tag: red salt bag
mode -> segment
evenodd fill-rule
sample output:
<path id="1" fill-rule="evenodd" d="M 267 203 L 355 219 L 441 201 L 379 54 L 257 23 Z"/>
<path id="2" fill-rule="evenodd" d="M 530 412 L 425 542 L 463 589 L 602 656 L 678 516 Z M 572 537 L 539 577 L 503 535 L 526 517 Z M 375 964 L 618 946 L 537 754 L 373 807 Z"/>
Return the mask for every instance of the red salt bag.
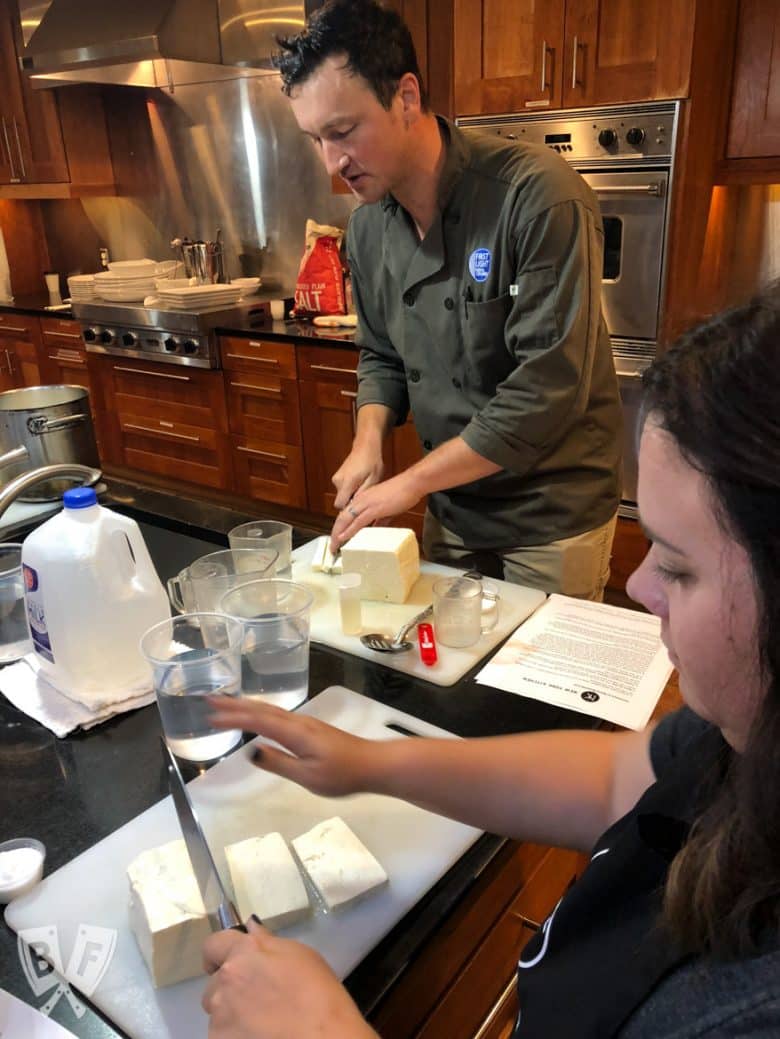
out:
<path id="1" fill-rule="evenodd" d="M 295 316 L 337 315 L 346 313 L 344 276 L 340 254 L 340 247 L 344 233 L 342 229 L 318 224 L 312 220 L 307 220 L 305 249 L 299 269 L 295 293 Z"/>

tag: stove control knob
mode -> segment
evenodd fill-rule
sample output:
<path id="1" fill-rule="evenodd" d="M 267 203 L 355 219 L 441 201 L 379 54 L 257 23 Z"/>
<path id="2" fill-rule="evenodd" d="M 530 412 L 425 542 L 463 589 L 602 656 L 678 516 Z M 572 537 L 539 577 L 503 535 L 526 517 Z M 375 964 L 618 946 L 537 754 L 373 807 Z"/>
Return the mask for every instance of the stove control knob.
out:
<path id="1" fill-rule="evenodd" d="M 169 337 L 164 340 L 163 345 L 166 352 L 176 352 L 177 346 L 177 341 L 173 337 Z"/>
<path id="2" fill-rule="evenodd" d="M 122 334 L 122 342 L 124 346 L 129 347 L 133 347 L 137 342 L 137 336 L 133 333 L 127 332 Z"/>
<path id="3" fill-rule="evenodd" d="M 198 344 L 191 340 L 186 340 L 183 344 L 183 350 L 185 354 L 190 355 L 197 353 L 198 348 Z"/>
<path id="4" fill-rule="evenodd" d="M 614 129 L 605 128 L 600 131 L 598 135 L 598 143 L 603 147 L 612 147 L 617 141 L 617 135 Z"/>
<path id="5" fill-rule="evenodd" d="M 95 330 L 91 328 L 88 328 L 83 331 L 82 336 L 85 343 L 94 343 L 97 338 L 97 334 Z"/>
<path id="6" fill-rule="evenodd" d="M 645 132 L 642 128 L 636 127 L 632 127 L 627 131 L 626 138 L 627 142 L 633 147 L 639 147 L 645 139 Z"/>
<path id="7" fill-rule="evenodd" d="M 106 345 L 110 344 L 115 340 L 115 336 L 114 332 L 108 329 L 104 329 L 100 334 L 99 338 L 101 343 Z"/>

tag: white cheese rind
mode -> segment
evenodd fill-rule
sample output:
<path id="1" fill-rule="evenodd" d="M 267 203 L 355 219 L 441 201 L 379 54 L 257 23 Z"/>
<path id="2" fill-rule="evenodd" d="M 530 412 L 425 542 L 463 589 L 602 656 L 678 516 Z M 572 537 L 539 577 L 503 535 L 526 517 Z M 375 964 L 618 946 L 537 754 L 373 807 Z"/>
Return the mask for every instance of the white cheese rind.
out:
<path id="1" fill-rule="evenodd" d="M 307 916 L 311 911 L 307 891 L 294 858 L 281 834 L 274 832 L 261 837 L 253 837 L 228 846 L 225 850 L 239 916 L 244 922 L 254 913 L 271 931 L 285 927 Z"/>
<path id="2" fill-rule="evenodd" d="M 388 877 L 381 865 L 340 817 L 334 817 L 319 824 L 292 841 L 293 847 L 302 865 L 327 908 L 331 910 L 345 907 L 378 887 L 387 883 Z"/>
<path id="3" fill-rule="evenodd" d="M 416 536 L 411 529 L 404 528 L 367 526 L 363 528 L 342 546 L 341 554 L 343 573 L 353 572 L 361 574 L 361 598 L 365 600 L 399 603 L 405 602 L 420 574 L 419 548 Z"/>
<path id="4" fill-rule="evenodd" d="M 130 886 L 130 924 L 156 987 L 163 987 L 203 974 L 202 943 L 212 931 L 183 840 L 179 839 L 143 852 L 132 861 L 127 870 Z"/>

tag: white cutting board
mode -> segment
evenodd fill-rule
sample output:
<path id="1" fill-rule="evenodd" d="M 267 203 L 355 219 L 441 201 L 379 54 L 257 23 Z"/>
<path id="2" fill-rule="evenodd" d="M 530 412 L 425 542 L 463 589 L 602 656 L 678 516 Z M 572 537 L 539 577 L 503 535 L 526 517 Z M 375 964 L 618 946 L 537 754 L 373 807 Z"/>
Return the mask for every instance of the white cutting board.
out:
<path id="1" fill-rule="evenodd" d="M 437 643 L 438 662 L 431 666 L 425 665 L 420 658 L 415 630 L 408 636 L 413 645 L 411 650 L 397 653 L 377 652 L 363 645 L 358 635 L 345 635 L 341 629 L 338 600 L 338 575 L 311 571 L 311 561 L 320 538 L 316 538 L 292 552 L 292 576 L 295 581 L 305 585 L 314 593 L 311 620 L 311 640 L 443 686 L 452 685 L 473 668 L 545 601 L 546 594 L 538 590 L 503 581 L 493 581 L 500 594 L 498 622 L 493 630 L 482 635 L 475 645 L 464 648 L 451 648 Z M 462 575 L 463 570 L 421 560 L 421 573 L 404 604 L 362 601 L 363 633 L 378 632 L 394 636 L 403 625 L 432 602 L 432 585 L 438 577 Z"/>
<path id="2" fill-rule="evenodd" d="M 343 799 L 320 798 L 288 781 L 257 770 L 240 749 L 189 784 L 190 791 L 222 878 L 229 880 L 223 845 L 277 829 L 289 840 L 330 816 L 340 815 L 378 859 L 390 877 L 387 887 L 335 915 L 318 911 L 310 919 L 279 932 L 303 941 L 320 951 L 340 978 L 344 978 L 462 855 L 479 836 L 479 831 L 394 799 L 366 793 Z M 155 991 L 128 923 L 127 865 L 140 851 L 182 836 L 171 800 L 169 796 L 48 877 L 35 890 L 7 905 L 5 919 L 14 930 L 56 925 L 62 957 L 67 963 L 80 923 L 117 930 L 116 952 L 90 1000 L 133 1039 L 206 1039 L 208 1021 L 199 1004 L 206 979 L 195 979 Z M 376 739 L 400 738 L 386 725 L 392 722 L 421 735 L 456 738 L 446 731 L 335 685 L 301 707 L 299 711 L 322 718 L 348 731 Z"/>

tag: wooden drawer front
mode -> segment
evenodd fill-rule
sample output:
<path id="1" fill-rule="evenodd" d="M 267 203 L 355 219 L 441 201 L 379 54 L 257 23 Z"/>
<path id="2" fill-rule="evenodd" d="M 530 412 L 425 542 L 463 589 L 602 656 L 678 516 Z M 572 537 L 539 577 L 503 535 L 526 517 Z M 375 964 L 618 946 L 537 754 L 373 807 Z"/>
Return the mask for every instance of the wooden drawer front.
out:
<path id="1" fill-rule="evenodd" d="M 235 488 L 238 494 L 257 499 L 293 506 L 305 508 L 307 503 L 303 452 L 299 446 L 254 440 L 243 437 L 233 437 L 233 463 L 235 474 Z"/>
<path id="2" fill-rule="evenodd" d="M 335 490 L 332 483 L 332 477 L 351 450 L 354 433 L 354 392 L 336 383 L 311 382 L 303 381 L 299 385 L 301 400 L 301 414 L 306 460 L 306 475 L 309 507 L 311 511 L 324 515 L 335 515 Z"/>
<path id="3" fill-rule="evenodd" d="M 40 370 L 42 379 L 46 384 L 57 385 L 57 384 L 82 386 L 91 392 L 91 385 L 87 363 L 86 353 L 65 346 L 59 347 L 46 346 L 43 351 L 43 357 Z M 91 396 L 91 404 L 94 411 L 95 404 Z"/>
<path id="4" fill-rule="evenodd" d="M 280 378 L 296 379 L 297 373 L 295 348 L 292 344 L 247 338 L 233 337 L 220 337 L 220 351 L 223 368 L 230 370 L 238 369 L 269 373 Z"/>
<path id="5" fill-rule="evenodd" d="M 35 339 L 37 336 L 39 325 L 36 317 L 22 315 L 17 313 L 0 312 L 0 339 L 7 335 L 14 338 Z"/>
<path id="6" fill-rule="evenodd" d="M 359 356 L 358 350 L 339 350 L 322 347 L 298 347 L 298 365 L 300 379 L 329 382 L 339 382 L 353 389 L 357 388 L 356 372 Z"/>
<path id="7" fill-rule="evenodd" d="M 143 414 L 121 414 L 119 418 L 123 463 L 130 467 L 148 471 L 207 486 L 230 488 L 232 481 L 227 437 L 217 431 L 200 426 L 162 419 L 154 420 Z"/>
<path id="8" fill-rule="evenodd" d="M 110 393 L 117 411 L 124 415 L 139 415 L 157 419 L 174 419 L 185 424 L 215 430 L 227 431 L 227 418 L 224 397 L 224 387 L 221 373 L 188 369 L 183 366 L 157 366 L 146 364 L 134 365 L 124 362 L 110 364 Z"/>
<path id="9" fill-rule="evenodd" d="M 299 395 L 297 381 L 253 372 L 231 372 L 225 374 L 229 426 L 233 433 L 255 439 L 269 440 L 292 445 L 299 445 L 301 440 Z"/>
<path id="10" fill-rule="evenodd" d="M 76 349 L 85 350 L 85 345 L 82 337 L 80 325 L 75 321 L 53 318 L 41 318 L 40 324 L 43 340 L 46 345 L 54 347 L 60 345 L 72 350 Z"/>

